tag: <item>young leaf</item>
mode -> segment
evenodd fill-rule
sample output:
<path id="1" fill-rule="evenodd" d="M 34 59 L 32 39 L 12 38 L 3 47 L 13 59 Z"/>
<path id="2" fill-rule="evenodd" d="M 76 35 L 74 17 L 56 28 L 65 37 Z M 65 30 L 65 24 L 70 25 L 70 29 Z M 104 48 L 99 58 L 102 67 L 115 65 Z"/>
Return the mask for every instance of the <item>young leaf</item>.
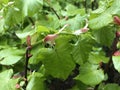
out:
<path id="1" fill-rule="evenodd" d="M 120 72 L 120 56 L 113 56 L 112 59 L 115 69 L 119 72 Z"/>

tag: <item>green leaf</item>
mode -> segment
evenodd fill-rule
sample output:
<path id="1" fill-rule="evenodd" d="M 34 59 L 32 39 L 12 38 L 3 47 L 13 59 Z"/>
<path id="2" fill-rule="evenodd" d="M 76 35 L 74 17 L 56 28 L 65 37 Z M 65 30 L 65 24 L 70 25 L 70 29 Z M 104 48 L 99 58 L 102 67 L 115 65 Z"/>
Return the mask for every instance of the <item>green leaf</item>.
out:
<path id="1" fill-rule="evenodd" d="M 100 90 L 120 90 L 120 86 L 116 84 L 111 84 L 113 83 L 105 85 L 103 88 L 97 89 Z"/>
<path id="2" fill-rule="evenodd" d="M 2 90 L 18 90 L 16 87 L 16 85 L 18 81 L 18 79 L 11 79 L 5 83 L 4 81 L 5 84 L 3 84 L 4 86 L 0 88 Z"/>
<path id="3" fill-rule="evenodd" d="M 22 10 L 18 7 L 11 7 L 13 6 L 9 7 L 7 12 L 4 14 L 5 20 L 5 24 L 4 28 L 5 26 L 8 30 L 8 26 L 9 28 L 11 25 L 11 27 L 16 24 L 22 21 L 23 19 L 21 11 Z"/>
<path id="4" fill-rule="evenodd" d="M 34 73 L 31 78 L 27 86 L 26 90 L 46 90 L 45 87 L 45 83 L 44 82 L 45 78 L 43 77 L 44 76 L 39 73 Z"/>
<path id="5" fill-rule="evenodd" d="M 21 39 L 27 39 L 25 38 L 29 35 L 32 35 L 36 32 L 32 26 L 33 25 L 30 25 L 28 26 L 23 30 L 22 31 L 20 30 L 16 32 L 16 35 Z"/>
<path id="6" fill-rule="evenodd" d="M 93 64 L 99 64 L 100 62 L 107 63 L 109 60 L 108 56 L 107 58 L 105 54 L 102 50 L 97 50 L 99 51 L 92 51 L 89 55 L 89 59 L 87 60 Z"/>
<path id="7" fill-rule="evenodd" d="M 69 5 L 66 5 L 65 9 L 66 10 L 61 12 L 63 16 L 74 16 L 79 14 L 82 15 L 80 14 L 84 15 L 85 13 L 85 9 L 78 9 L 75 5 L 71 4 L 67 4 Z"/>
<path id="8" fill-rule="evenodd" d="M 5 81 L 10 79 L 13 73 L 13 70 L 11 69 L 7 70 L 6 70 L 0 73 L 0 82 L 2 82 L 1 79 L 5 79 Z"/>
<path id="9" fill-rule="evenodd" d="M 120 56 L 113 56 L 112 59 L 115 69 L 119 72 L 120 72 Z"/>
<path id="10" fill-rule="evenodd" d="M 70 19 L 66 21 L 62 21 L 60 22 L 64 25 L 67 24 L 71 25 L 69 26 L 70 30 L 77 30 L 83 27 L 83 22 L 85 22 L 85 16 L 80 16 L 78 13 L 75 17 Z"/>
<path id="11" fill-rule="evenodd" d="M 115 28 L 110 26 L 108 27 L 104 27 L 98 30 L 97 30 L 93 33 L 96 40 L 96 42 L 100 43 L 101 45 L 110 47 L 111 46 L 115 36 Z"/>
<path id="12" fill-rule="evenodd" d="M 24 0 L 26 1 L 22 0 L 23 4 L 23 12 L 24 16 L 32 16 L 36 14 L 34 13 L 36 13 L 42 9 L 43 1 L 44 0 Z"/>
<path id="13" fill-rule="evenodd" d="M 56 44 L 54 49 L 48 48 L 46 48 L 40 49 L 39 57 L 41 61 L 42 60 L 46 70 L 46 72 L 56 78 L 66 79 L 72 71 L 74 69 L 75 65 L 75 64 L 72 59 L 71 55 L 72 45 L 68 42 L 70 41 L 72 37 L 68 36 L 61 36 L 56 39 Z"/>
<path id="14" fill-rule="evenodd" d="M 84 63 L 86 64 L 81 65 L 80 69 L 80 73 L 75 79 L 79 80 L 84 83 L 84 84 L 93 86 L 98 84 L 104 80 L 104 71 L 103 73 L 102 69 L 98 69 L 99 66 L 98 65 L 94 65 L 89 63 Z"/>
<path id="15" fill-rule="evenodd" d="M 81 81 L 77 80 L 75 81 L 76 83 L 77 84 L 70 89 L 68 90 L 87 90 L 88 86 L 82 83 Z"/>
<path id="16" fill-rule="evenodd" d="M 105 13 L 101 15 L 96 18 L 93 19 L 89 21 L 89 27 L 94 30 L 99 29 L 108 25 L 113 21 L 112 15 L 108 14 L 109 13 Z"/>
<path id="17" fill-rule="evenodd" d="M 85 34 L 81 36 L 74 46 L 74 48 L 72 52 L 73 60 L 74 58 L 75 62 L 79 64 L 80 65 L 84 63 L 88 58 L 89 54 L 92 49 L 94 41 L 91 36 L 92 35 L 86 34 Z"/>
<path id="18" fill-rule="evenodd" d="M 0 89 L 3 90 L 16 90 L 15 87 L 16 83 L 17 85 L 18 79 L 10 79 L 13 73 L 13 70 L 11 69 L 7 70 L 6 70 L 0 73 Z"/>
<path id="19" fill-rule="evenodd" d="M 23 50 L 19 50 L 15 48 L 6 48 L 0 51 L 0 64 L 5 65 L 11 65 L 16 63 L 23 57 L 24 53 L 24 51 Z"/>
<path id="20" fill-rule="evenodd" d="M 95 18 L 90 20 L 89 23 L 89 27 L 94 30 L 95 28 L 95 30 L 98 29 L 99 29 L 108 25 L 113 22 L 113 17 L 112 16 L 116 14 L 119 14 L 120 8 L 120 4 L 119 6 L 120 2 L 119 0 L 114 0 L 113 4 L 110 6 L 112 7 L 110 7 L 104 12 L 102 14 Z"/>
<path id="21" fill-rule="evenodd" d="M 118 4 L 120 4 L 120 0 L 114 0 L 114 2 L 113 2 L 111 7 L 106 10 L 106 13 L 109 13 L 113 15 L 115 14 L 119 14 L 120 9 L 120 5 Z"/>

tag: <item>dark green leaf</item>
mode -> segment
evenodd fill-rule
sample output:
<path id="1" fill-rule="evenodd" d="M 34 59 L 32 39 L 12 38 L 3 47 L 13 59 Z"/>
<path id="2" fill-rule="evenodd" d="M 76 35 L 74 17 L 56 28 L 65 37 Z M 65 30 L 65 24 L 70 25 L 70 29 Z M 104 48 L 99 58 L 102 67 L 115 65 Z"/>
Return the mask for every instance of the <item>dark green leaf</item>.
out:
<path id="1" fill-rule="evenodd" d="M 71 55 L 72 47 L 69 42 L 71 39 L 71 37 L 69 36 L 59 36 L 61 37 L 57 38 L 56 43 L 56 45 L 54 49 L 46 48 L 40 49 L 39 57 L 43 62 L 43 63 L 45 66 L 46 72 L 54 77 L 59 78 L 66 79 L 73 69 L 74 69 L 75 65 L 75 64 L 72 59 Z"/>

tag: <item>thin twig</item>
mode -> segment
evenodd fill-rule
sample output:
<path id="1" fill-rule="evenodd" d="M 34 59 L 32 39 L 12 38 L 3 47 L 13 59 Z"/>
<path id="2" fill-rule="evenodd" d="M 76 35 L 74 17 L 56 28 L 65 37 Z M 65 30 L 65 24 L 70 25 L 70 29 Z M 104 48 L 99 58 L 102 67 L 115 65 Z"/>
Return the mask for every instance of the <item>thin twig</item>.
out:
<path id="1" fill-rule="evenodd" d="M 26 56 L 25 69 L 25 87 L 26 87 L 28 83 L 27 78 L 27 71 L 29 58 L 28 55 L 29 49 L 27 47 L 26 52 Z"/>
<path id="2" fill-rule="evenodd" d="M 45 0 L 47 4 L 48 4 L 50 8 L 55 14 L 60 21 L 60 16 L 58 15 L 56 11 L 50 4 L 47 0 Z"/>
<path id="3" fill-rule="evenodd" d="M 60 17 L 57 13 L 54 8 L 50 7 L 51 9 L 55 14 L 60 21 Z"/>

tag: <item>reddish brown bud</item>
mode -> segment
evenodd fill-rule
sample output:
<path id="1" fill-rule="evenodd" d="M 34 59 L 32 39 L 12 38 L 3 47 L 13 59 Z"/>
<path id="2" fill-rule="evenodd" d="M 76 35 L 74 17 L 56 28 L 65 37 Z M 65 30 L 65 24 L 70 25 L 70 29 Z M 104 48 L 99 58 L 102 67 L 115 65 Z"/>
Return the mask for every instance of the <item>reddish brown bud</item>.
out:
<path id="1" fill-rule="evenodd" d="M 27 41 L 27 46 L 31 46 L 31 38 L 29 34 L 27 37 L 26 43 Z"/>
<path id="2" fill-rule="evenodd" d="M 55 34 L 49 34 L 51 35 L 47 35 L 44 39 L 44 42 L 50 41 L 54 41 L 54 39 L 59 35 Z"/>
<path id="3" fill-rule="evenodd" d="M 18 84 L 16 84 L 15 88 L 16 86 L 16 89 L 19 89 L 21 86 Z"/>
<path id="4" fill-rule="evenodd" d="M 116 33 L 116 37 L 120 37 L 120 31 L 117 31 Z"/>
<path id="5" fill-rule="evenodd" d="M 89 29 L 90 28 L 83 28 L 81 29 L 82 33 L 83 33 L 87 32 Z"/>
<path id="6" fill-rule="evenodd" d="M 118 25 L 120 25 L 120 18 L 118 16 L 114 16 L 114 23 Z"/>
<path id="7" fill-rule="evenodd" d="M 28 54 L 28 56 L 29 58 L 33 56 L 32 54 Z"/>
<path id="8" fill-rule="evenodd" d="M 112 55 L 116 56 L 120 56 L 120 51 L 117 51 Z"/>

